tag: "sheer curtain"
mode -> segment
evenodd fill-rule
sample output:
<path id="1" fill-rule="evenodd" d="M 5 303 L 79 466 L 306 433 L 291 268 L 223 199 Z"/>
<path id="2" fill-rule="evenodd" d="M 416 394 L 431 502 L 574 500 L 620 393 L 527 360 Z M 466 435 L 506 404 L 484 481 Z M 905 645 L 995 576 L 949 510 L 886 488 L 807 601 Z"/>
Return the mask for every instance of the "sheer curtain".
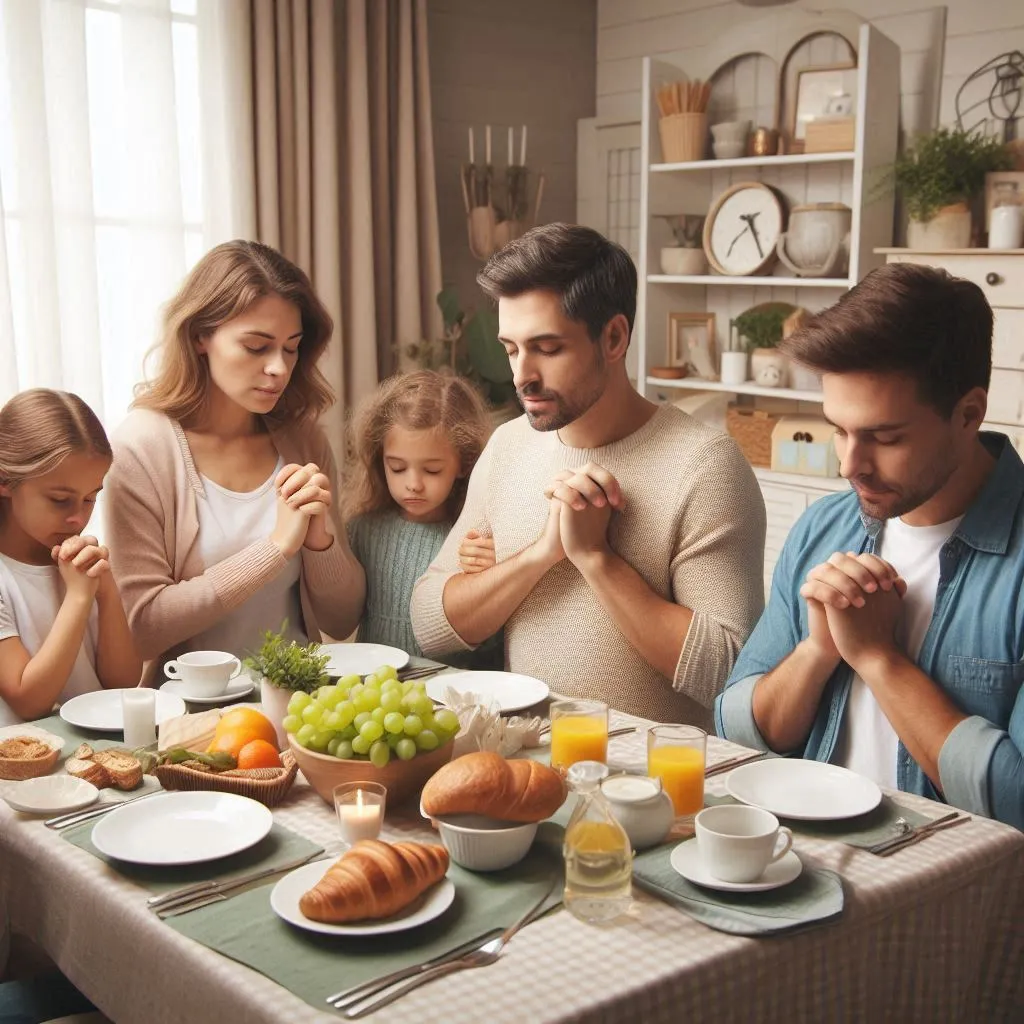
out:
<path id="1" fill-rule="evenodd" d="M 253 237 L 255 224 L 249 4 L 187 0 L 0 0 L 0 402 L 28 387 L 43 386 L 79 392 L 111 429 L 126 411 L 134 384 L 143 376 L 143 356 L 156 338 L 160 308 L 198 257 L 210 246 L 234 237 Z"/>

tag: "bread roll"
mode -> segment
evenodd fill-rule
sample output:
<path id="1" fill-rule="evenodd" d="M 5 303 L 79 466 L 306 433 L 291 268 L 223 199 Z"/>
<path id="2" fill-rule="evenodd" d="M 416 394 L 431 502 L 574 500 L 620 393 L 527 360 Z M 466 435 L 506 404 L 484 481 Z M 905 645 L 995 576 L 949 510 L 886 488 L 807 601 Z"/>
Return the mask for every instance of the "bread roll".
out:
<path id="1" fill-rule="evenodd" d="M 523 758 L 507 760 L 492 752 L 476 752 L 464 755 L 442 767 L 426 784 L 422 793 L 422 808 L 427 815 L 436 816 L 470 813 L 483 815 L 498 820 L 521 823 L 538 822 L 551 816 L 564 803 L 567 787 L 558 772 L 538 762 Z"/>

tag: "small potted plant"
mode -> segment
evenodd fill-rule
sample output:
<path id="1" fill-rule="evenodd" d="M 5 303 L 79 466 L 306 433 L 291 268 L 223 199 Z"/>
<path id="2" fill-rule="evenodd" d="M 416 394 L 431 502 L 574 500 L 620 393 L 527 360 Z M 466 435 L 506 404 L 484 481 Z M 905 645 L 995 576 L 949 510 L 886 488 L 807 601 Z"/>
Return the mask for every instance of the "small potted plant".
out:
<path id="1" fill-rule="evenodd" d="M 678 215 L 660 215 L 669 225 L 673 233 L 676 245 L 661 248 L 660 261 L 662 273 L 675 276 L 692 275 L 700 276 L 706 273 L 707 264 L 702 245 L 703 226 L 705 218 L 701 215 L 682 214 Z"/>
<path id="2" fill-rule="evenodd" d="M 279 633 L 268 630 L 264 633 L 264 642 L 258 650 L 245 659 L 244 664 L 253 676 L 260 679 L 262 705 L 267 716 L 273 724 L 277 733 L 280 749 L 287 748 L 287 736 L 282 725 L 291 695 L 297 691 L 312 693 L 321 686 L 330 683 L 326 668 L 331 656 L 319 653 L 320 643 L 314 643 L 304 646 L 284 637 L 287 624 L 283 624 Z"/>
<path id="3" fill-rule="evenodd" d="M 943 128 L 917 138 L 896 160 L 891 175 L 904 200 L 909 217 L 908 247 L 927 251 L 968 248 L 971 244 L 972 228 L 972 204 L 983 193 L 986 173 L 1010 168 L 1012 157 L 1000 140 L 959 129 Z"/>
<path id="4" fill-rule="evenodd" d="M 787 384 L 788 363 L 786 357 L 777 348 L 783 337 L 783 324 L 794 308 L 784 303 L 766 303 L 751 308 L 735 318 L 732 322 L 750 356 L 751 377 L 756 385 L 767 387 L 783 387 Z"/>

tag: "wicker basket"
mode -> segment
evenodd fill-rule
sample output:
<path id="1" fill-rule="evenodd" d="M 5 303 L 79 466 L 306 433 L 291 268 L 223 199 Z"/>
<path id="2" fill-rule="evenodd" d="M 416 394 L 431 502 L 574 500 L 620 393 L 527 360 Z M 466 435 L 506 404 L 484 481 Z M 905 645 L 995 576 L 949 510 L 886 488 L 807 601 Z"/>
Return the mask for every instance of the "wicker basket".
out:
<path id="1" fill-rule="evenodd" d="M 283 768 L 266 768 L 212 772 L 202 771 L 183 764 L 167 764 L 158 766 L 153 772 L 164 789 L 193 791 L 206 790 L 236 794 L 254 799 L 268 807 L 273 807 L 280 803 L 293 785 L 298 769 L 297 762 L 289 750 L 281 754 Z"/>
<path id="2" fill-rule="evenodd" d="M 45 738 L 36 730 L 29 732 L 1 737 L 0 743 L 8 743 L 21 739 L 42 745 L 47 748 L 46 752 L 30 758 L 0 756 L 0 779 L 8 781 L 23 781 L 49 774 L 55 766 L 63 747 L 63 740 L 48 733 Z"/>
<path id="3" fill-rule="evenodd" d="M 737 442 L 747 460 L 754 466 L 770 468 L 772 456 L 772 436 L 774 428 L 781 417 L 760 410 L 743 408 L 732 405 L 727 408 L 726 421 L 727 431 Z"/>

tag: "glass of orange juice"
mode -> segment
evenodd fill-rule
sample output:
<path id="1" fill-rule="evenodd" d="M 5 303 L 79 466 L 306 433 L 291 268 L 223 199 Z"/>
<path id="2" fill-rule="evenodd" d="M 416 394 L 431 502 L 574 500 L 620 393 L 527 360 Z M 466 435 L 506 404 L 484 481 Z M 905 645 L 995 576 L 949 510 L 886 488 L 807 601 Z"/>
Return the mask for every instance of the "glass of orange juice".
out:
<path id="1" fill-rule="evenodd" d="M 649 729 L 647 741 L 648 775 L 661 779 L 663 790 L 669 794 L 677 816 L 694 815 L 704 807 L 704 780 L 707 734 L 698 727 L 685 725 L 659 725 Z"/>
<path id="2" fill-rule="evenodd" d="M 579 761 L 596 761 L 607 764 L 608 724 L 608 705 L 600 701 L 582 700 L 563 700 L 553 702 L 550 706 L 551 734 L 551 766 L 564 772 L 573 764 Z"/>

